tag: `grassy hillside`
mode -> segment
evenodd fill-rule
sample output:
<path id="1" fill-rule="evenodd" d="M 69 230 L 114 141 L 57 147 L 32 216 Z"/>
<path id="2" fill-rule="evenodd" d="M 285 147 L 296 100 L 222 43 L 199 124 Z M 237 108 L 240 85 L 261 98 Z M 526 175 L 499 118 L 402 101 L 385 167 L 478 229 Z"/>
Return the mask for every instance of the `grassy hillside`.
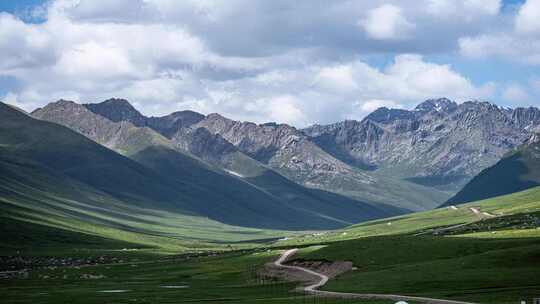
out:
<path id="1" fill-rule="evenodd" d="M 472 203 L 360 224 L 336 231 L 292 237 L 285 241 L 277 242 L 278 246 L 307 246 L 299 252 L 298 259 L 313 261 L 352 261 L 357 269 L 339 277 L 325 286 L 325 290 L 362 293 L 382 293 L 401 294 L 471 301 L 479 303 L 515 303 L 522 299 L 531 299 L 540 293 L 540 263 L 540 186 L 525 191 Z"/>
<path id="2" fill-rule="evenodd" d="M 34 163 L 1 159 L 0 164 L 0 207 L 2 218 L 11 223 L 16 223 L 16 227 L 23 226 L 28 229 L 14 229 L 12 224 L 6 224 L 3 232 L 6 237 L 0 243 L 3 250 L 11 251 L 18 250 L 31 251 L 44 250 L 40 242 L 52 242 L 49 248 L 77 246 L 87 237 L 91 239 L 105 239 L 117 242 L 132 243 L 131 247 L 151 247 L 157 251 L 181 251 L 208 248 L 218 248 L 241 241 L 264 239 L 279 237 L 283 232 L 235 227 L 217 222 L 201 216 L 167 210 L 149 205 L 143 207 L 124 201 Z M 72 243 L 65 245 L 55 243 L 56 238 L 48 238 L 56 233 L 43 234 L 50 230 L 54 231 L 61 230 L 67 235 L 76 234 Z M 101 248 L 109 248 L 106 242 Z M 27 242 L 20 241 L 27 238 Z"/>
<path id="3" fill-rule="evenodd" d="M 346 240 L 364 237 L 391 235 L 423 235 L 444 232 L 448 228 L 456 227 L 447 232 L 456 230 L 461 233 L 478 231 L 475 226 L 484 223 L 488 226 L 499 227 L 503 230 L 507 228 L 519 227 L 523 221 L 518 221 L 506 227 L 496 223 L 503 222 L 511 223 L 511 218 L 521 215 L 523 216 L 530 215 L 534 217 L 540 210 L 540 187 L 537 187 L 516 193 L 461 205 L 448 207 L 362 223 L 345 228 L 315 235 L 306 235 L 278 243 L 284 245 L 312 244 Z M 472 211 L 471 208 L 478 210 L 478 214 Z"/>
<path id="4" fill-rule="evenodd" d="M 34 119 L 29 116 L 14 110 L 4 104 L 0 104 L 0 154 L 4 159 L 19 160 L 41 164 L 49 169 L 81 182 L 121 199 L 128 199 L 134 204 L 151 202 L 170 208 L 175 207 L 179 209 L 186 206 L 181 206 L 180 194 L 172 188 L 170 184 L 154 172 L 84 137 L 73 131 L 55 124 Z"/>
<path id="5" fill-rule="evenodd" d="M 243 226 L 288 229 L 331 229 L 345 226 L 353 223 L 396 214 L 401 211 L 360 202 L 342 196 L 305 188 L 294 183 L 272 171 L 266 170 L 258 176 L 253 177 L 239 178 L 196 162 L 191 158 L 177 151 L 161 147 L 153 146 L 131 156 L 135 160 L 156 171 L 177 183 L 177 189 L 198 193 L 197 200 L 193 204 L 197 206 L 196 212 L 224 222 Z M 282 219 L 287 222 L 278 226 L 276 219 Z M 235 218 L 242 215 L 242 222 Z M 222 214 L 230 214 L 229 218 L 225 218 Z M 236 205 L 231 205 L 232 200 Z"/>
<path id="6" fill-rule="evenodd" d="M 484 170 L 467 184 L 454 196 L 447 201 L 443 206 L 447 206 L 453 204 L 459 204 L 489 198 L 520 191 L 540 185 L 540 143 L 533 143 L 524 146 L 506 156 L 493 166 Z"/>

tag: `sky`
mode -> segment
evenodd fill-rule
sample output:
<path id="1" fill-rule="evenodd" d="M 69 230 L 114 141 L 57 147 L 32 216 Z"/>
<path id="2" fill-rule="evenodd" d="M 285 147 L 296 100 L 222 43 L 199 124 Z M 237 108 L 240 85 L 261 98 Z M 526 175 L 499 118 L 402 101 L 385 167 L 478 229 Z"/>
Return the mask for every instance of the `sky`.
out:
<path id="1" fill-rule="evenodd" d="M 163 115 L 180 110 L 192 110 L 207 114 L 216 112 L 236 120 L 286 123 L 299 127 L 361 118 L 381 106 L 410 109 L 426 99 L 444 97 L 460 102 L 471 100 L 489 101 L 505 107 L 540 106 L 540 0 L 410 0 L 392 1 L 334 0 L 272 0 L 50 0 L 0 0 L 0 99 L 29 111 L 59 99 L 67 99 L 82 103 L 99 102 L 112 97 L 127 99 L 146 115 Z"/>

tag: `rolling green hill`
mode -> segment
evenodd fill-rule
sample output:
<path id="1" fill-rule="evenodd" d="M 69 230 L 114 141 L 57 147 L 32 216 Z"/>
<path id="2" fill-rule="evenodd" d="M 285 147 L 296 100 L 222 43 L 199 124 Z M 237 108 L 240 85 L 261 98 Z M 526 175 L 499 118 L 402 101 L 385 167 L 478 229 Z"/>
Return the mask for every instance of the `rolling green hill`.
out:
<path id="1" fill-rule="evenodd" d="M 458 193 L 447 201 L 443 206 L 459 204 L 489 198 L 512 193 L 520 191 L 540 185 L 540 142 L 532 142 L 521 147 L 515 151 L 507 155 L 494 165 L 484 170 L 463 187 Z"/>

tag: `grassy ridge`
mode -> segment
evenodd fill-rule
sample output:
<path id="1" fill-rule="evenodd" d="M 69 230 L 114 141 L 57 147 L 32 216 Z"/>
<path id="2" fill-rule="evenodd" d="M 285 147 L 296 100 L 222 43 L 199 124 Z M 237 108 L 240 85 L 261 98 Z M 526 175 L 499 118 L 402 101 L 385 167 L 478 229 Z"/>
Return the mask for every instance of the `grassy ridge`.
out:
<path id="1" fill-rule="evenodd" d="M 447 201 L 444 205 L 459 204 L 503 195 L 513 193 L 538 186 L 540 185 L 540 143 L 527 144 L 508 154 L 494 165 L 484 170 L 474 178 L 454 196 Z"/>

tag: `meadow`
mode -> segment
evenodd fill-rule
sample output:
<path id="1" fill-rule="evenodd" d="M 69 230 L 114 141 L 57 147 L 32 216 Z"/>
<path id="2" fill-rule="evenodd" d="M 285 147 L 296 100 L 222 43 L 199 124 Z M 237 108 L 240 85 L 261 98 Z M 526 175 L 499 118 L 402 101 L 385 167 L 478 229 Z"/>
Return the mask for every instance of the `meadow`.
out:
<path id="1" fill-rule="evenodd" d="M 537 227 L 540 207 L 540 187 L 504 197 L 355 225 L 341 230 L 295 233 L 264 231 L 236 231 L 239 235 L 235 243 L 232 231 L 213 234 L 213 240 L 190 240 L 181 237 L 189 234 L 185 231 L 175 236 L 145 234 L 140 231 L 123 231 L 119 229 L 106 232 L 96 225 L 91 229 L 78 223 L 65 223 L 46 226 L 36 223 L 22 223 L 10 217 L 3 223 L 9 236 L 23 240 L 17 243 L 2 241 L 3 254 L 21 253 L 41 259 L 56 258 L 102 259 L 106 262 L 88 266 L 43 266 L 29 272 L 27 276 L 0 281 L 2 294 L 7 303 L 54 303 L 67 300 L 72 303 L 343 303 L 391 304 L 389 301 L 374 301 L 319 298 L 291 292 L 298 284 L 261 276 L 259 271 L 264 264 L 274 259 L 286 248 L 302 248 L 293 258 L 314 261 L 330 261 L 345 260 L 354 262 L 354 270 L 339 276 L 324 286 L 323 290 L 363 293 L 388 293 L 500 304 L 513 303 L 540 295 L 540 231 Z M 278 241 L 268 237 L 288 237 Z M 28 239 L 20 238 L 25 235 L 33 235 Z M 469 208 L 476 208 L 479 213 L 474 212 Z"/>

